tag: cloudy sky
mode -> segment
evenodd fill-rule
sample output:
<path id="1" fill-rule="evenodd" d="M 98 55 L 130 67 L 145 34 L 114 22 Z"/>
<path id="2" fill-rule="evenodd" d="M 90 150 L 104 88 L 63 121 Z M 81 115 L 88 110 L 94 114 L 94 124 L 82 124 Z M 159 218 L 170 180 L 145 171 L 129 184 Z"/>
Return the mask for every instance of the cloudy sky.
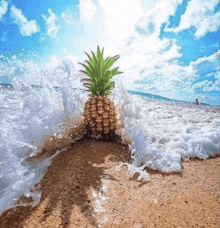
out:
<path id="1" fill-rule="evenodd" d="M 95 51 L 97 46 L 104 47 L 106 56 L 119 54 L 120 58 L 117 63 L 120 68 L 124 73 L 119 76 L 128 88 L 182 100 L 193 101 L 198 98 L 203 102 L 219 105 L 219 0 L 201 0 L 72 0 L 50 0 L 46 1 L 40 0 L 0 0 L 0 79 L 6 76 L 5 70 L 7 61 L 14 59 L 25 62 L 30 62 L 41 65 L 47 62 L 58 62 L 64 59 L 72 61 L 77 69 L 81 68 L 75 63 L 85 60 L 86 56 L 83 52 Z"/>

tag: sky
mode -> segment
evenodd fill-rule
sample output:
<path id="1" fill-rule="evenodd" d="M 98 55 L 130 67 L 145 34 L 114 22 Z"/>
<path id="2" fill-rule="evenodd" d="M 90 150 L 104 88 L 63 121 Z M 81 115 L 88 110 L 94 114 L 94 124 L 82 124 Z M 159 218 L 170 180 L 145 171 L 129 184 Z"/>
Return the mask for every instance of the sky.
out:
<path id="1" fill-rule="evenodd" d="M 60 61 L 67 60 L 72 62 L 78 71 L 81 66 L 76 62 L 82 62 L 87 58 L 83 51 L 90 53 L 96 50 L 97 45 L 105 48 L 104 56 L 120 55 L 120 59 L 116 63 L 124 73 L 119 76 L 126 88 L 159 95 L 179 100 L 194 101 L 197 97 L 202 102 L 219 106 L 219 0 L 201 0 L 70 0 L 50 0 L 46 1 L 38 0 L 0 0 L 0 81 L 6 82 L 6 76 L 12 77 L 22 75 L 22 69 L 35 69 L 49 63 L 55 67 Z"/>

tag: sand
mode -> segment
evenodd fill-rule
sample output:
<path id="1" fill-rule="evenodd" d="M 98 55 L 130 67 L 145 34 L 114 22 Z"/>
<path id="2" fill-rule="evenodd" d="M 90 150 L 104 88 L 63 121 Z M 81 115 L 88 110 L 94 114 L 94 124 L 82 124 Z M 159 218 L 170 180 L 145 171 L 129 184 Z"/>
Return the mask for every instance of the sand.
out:
<path id="1" fill-rule="evenodd" d="M 34 206 L 30 197 L 22 197 L 17 201 L 17 205 L 7 210 L 1 215 L 0 224 L 0 228 L 21 227 L 31 228 L 36 227 L 101 227 L 105 228 L 110 227 L 140 227 L 145 228 L 152 227 L 206 227 L 210 228 L 219 227 L 219 172 L 220 164 L 218 156 L 204 160 L 196 159 L 182 162 L 182 173 L 165 174 L 158 171 L 147 169 L 150 174 L 151 180 L 147 182 L 142 180 L 137 180 L 138 174 L 131 178 L 128 174 L 127 164 L 131 162 L 129 149 L 128 145 L 115 140 L 102 142 L 90 139 L 82 138 L 71 145 L 69 149 L 60 153 L 53 159 L 52 163 L 45 172 L 43 179 L 37 184 L 33 190 L 41 192 L 41 198 L 40 203 Z M 42 153 L 33 158 L 32 162 L 39 160 L 52 155 L 56 151 L 42 150 Z"/>

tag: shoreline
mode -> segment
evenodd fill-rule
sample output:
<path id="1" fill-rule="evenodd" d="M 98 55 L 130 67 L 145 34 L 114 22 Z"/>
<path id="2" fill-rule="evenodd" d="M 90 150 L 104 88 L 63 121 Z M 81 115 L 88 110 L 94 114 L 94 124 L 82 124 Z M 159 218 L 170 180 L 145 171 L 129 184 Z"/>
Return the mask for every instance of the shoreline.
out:
<path id="1" fill-rule="evenodd" d="M 201 206 L 198 202 L 201 202 L 207 213 L 212 217 L 210 211 L 215 214 L 214 218 L 210 221 L 209 225 L 214 225 L 210 222 L 216 221 L 217 215 L 210 204 L 216 209 L 219 196 L 216 196 L 219 190 L 219 181 L 216 177 L 219 172 L 219 156 L 203 161 L 199 160 L 201 168 L 198 166 L 195 158 L 189 162 L 197 166 L 197 168 L 190 165 L 187 173 L 184 169 L 181 173 L 164 173 L 146 168 L 146 170 L 150 175 L 153 180 L 149 182 L 137 181 L 138 176 L 134 174 L 134 178 L 128 178 L 126 164 L 120 168 L 118 163 L 120 159 L 110 162 L 108 157 L 113 153 L 116 157 L 125 150 L 114 142 L 111 145 L 105 142 L 90 142 L 91 148 L 86 148 L 87 157 L 91 152 L 93 161 L 98 161 L 100 154 L 103 154 L 102 160 L 98 166 L 109 172 L 101 173 L 102 179 L 95 170 L 96 163 L 89 161 L 82 153 L 78 155 L 78 163 L 75 163 L 75 146 L 81 142 L 81 146 L 85 149 L 86 145 L 82 141 L 70 142 L 70 137 L 77 138 L 80 130 L 74 128 L 74 122 L 71 120 L 64 120 L 63 126 L 66 130 L 62 138 L 53 137 L 48 139 L 47 143 L 48 148 L 40 148 L 41 152 L 34 158 L 39 159 L 52 158 L 54 151 L 67 144 L 71 146 L 66 152 L 62 151 L 54 158 L 52 159 L 52 163 L 48 168 L 41 182 L 35 186 L 41 193 L 46 195 L 37 206 L 33 206 L 30 197 L 24 197 L 19 199 L 16 207 L 13 207 L 2 214 L 2 221 L 8 228 L 7 222 L 13 222 L 12 227 L 29 227 L 33 225 L 32 221 L 35 221 L 35 227 L 41 226 L 50 227 L 51 218 L 53 217 L 59 227 L 64 227 L 69 224 L 79 226 L 74 224 L 75 218 L 80 218 L 79 223 L 81 227 L 87 227 L 81 224 L 86 221 L 87 226 L 95 227 L 91 224 L 100 224 L 104 215 L 105 227 L 116 227 L 115 221 L 122 224 L 121 227 L 133 227 L 130 222 L 136 222 L 136 225 L 150 224 L 152 216 L 157 221 L 159 217 L 156 218 L 152 213 L 146 221 L 137 214 L 135 210 L 149 214 L 150 211 L 161 212 L 160 217 L 163 217 L 163 210 L 169 210 L 178 203 L 181 207 L 185 207 L 185 201 L 178 201 L 179 194 L 184 194 L 183 198 L 188 196 L 192 201 L 192 207 L 196 209 Z M 215 131 L 211 139 L 217 149 L 217 142 L 218 134 L 217 129 L 219 125 L 219 109 L 205 109 L 201 106 L 181 106 L 166 102 L 157 100 L 153 100 L 140 96 L 134 98 L 146 105 L 140 116 L 135 116 L 135 120 L 139 120 L 140 124 L 146 122 L 146 135 L 150 135 L 149 142 L 153 145 L 155 143 L 159 151 L 164 151 L 167 142 L 176 141 L 180 141 L 183 133 L 190 133 L 193 128 L 193 134 L 188 134 L 189 137 L 206 136 L 204 133 Z M 86 184 L 94 178 L 93 171 L 95 171 L 95 177 L 98 181 L 99 187 L 92 190 Z M 86 197 L 87 202 L 81 201 L 77 203 L 74 195 L 79 193 L 78 187 L 83 190 L 85 194 L 81 198 Z M 76 184 L 72 180 L 79 174 L 87 187 Z M 68 206 L 69 199 L 66 192 L 74 198 L 72 205 Z M 41 189 L 41 184 L 50 181 L 51 185 Z M 102 189 L 102 184 L 107 180 L 108 189 Z M 52 205 L 50 200 L 55 195 L 58 199 L 54 199 L 56 204 Z M 69 154 L 69 159 L 61 166 L 62 161 L 66 159 L 66 154 Z M 85 166 L 80 166 L 82 159 L 87 160 Z M 186 161 L 181 160 L 183 168 L 188 165 Z M 167 194 L 173 203 L 169 205 Z M 198 138 L 198 142 L 204 145 L 202 139 Z M 127 216 L 127 223 L 121 220 Z M 146 204 L 151 210 L 145 211 Z M 194 214 L 198 217 L 205 223 L 200 215 Z M 159 205 L 163 208 L 162 211 L 156 207 Z M 103 197 L 107 199 L 105 203 L 102 203 Z M 192 224 L 192 221 L 188 221 L 186 216 L 185 221 Z M 79 168 L 73 170 L 72 165 Z M 62 188 L 58 188 L 52 185 L 62 186 Z M 126 126 L 131 127 L 127 120 Z M 55 167 L 54 163 L 57 160 L 59 161 Z M 78 186 L 72 190 L 72 185 Z M 40 220 L 36 218 L 36 214 L 41 218 Z M 185 128 L 186 123 L 191 127 Z M 170 131 L 166 131 L 169 126 L 171 127 Z M 202 217 L 206 216 L 201 210 Z M 119 148 L 117 154 L 115 150 L 117 147 Z M 54 169 L 52 176 L 50 169 Z M 106 152 L 101 150 L 106 147 Z M 85 167 L 90 169 L 85 172 Z M 193 183 L 189 182 L 194 177 Z M 205 182 L 206 189 L 202 186 Z M 132 110 L 133 106 L 127 106 Z M 85 203 L 82 210 L 82 202 Z M 158 224 L 157 225 L 165 225 L 165 223 Z M 212 167 L 216 168 L 215 173 Z M 198 119 L 193 119 L 195 115 Z M 168 147 L 172 150 L 172 145 Z M 60 176 L 58 181 L 56 176 Z M 205 202 L 201 199 L 205 197 Z M 197 199 L 196 204 L 193 199 Z M 50 215 L 45 217 L 45 213 Z M 137 221 L 135 216 L 139 216 Z M 173 129 L 171 126 L 177 126 Z M 109 150 L 113 152 L 110 155 Z M 213 175 L 214 179 L 209 177 Z M 96 207 L 101 204 L 102 207 Z M 181 227 L 187 227 L 186 224 Z M 71 165 L 68 164 L 70 159 Z M 125 209 L 129 208 L 130 212 Z M 0 97 L 4 98 L 4 94 Z M 72 183 L 71 187 L 68 183 Z M 122 213 L 126 210 L 126 214 Z M 29 222 L 29 217 L 32 218 Z M 132 206 L 131 201 L 135 207 Z M 66 179 L 65 183 L 62 182 Z M 111 223 L 115 224 L 110 226 Z"/>
<path id="2" fill-rule="evenodd" d="M 122 144 L 114 142 L 101 142 L 94 140 L 89 140 L 81 139 L 74 144 L 71 148 L 55 157 L 52 162 L 40 183 L 34 187 L 41 192 L 41 199 L 39 204 L 32 208 L 30 199 L 24 197 L 19 203 L 25 203 L 30 206 L 15 206 L 3 213 L 0 220 L 3 227 L 97 227 L 105 228 L 110 227 L 172 227 L 178 226 L 185 227 L 201 226 L 208 227 L 219 227 L 219 174 L 220 160 L 219 156 L 211 157 L 205 160 L 195 158 L 189 161 L 182 161 L 183 171 L 180 173 L 163 173 L 146 168 L 151 177 L 151 181 L 137 181 L 138 175 L 135 174 L 132 178 L 129 177 L 126 165 L 130 157 L 130 153 L 129 148 Z M 52 151 L 47 151 L 49 157 Z"/>

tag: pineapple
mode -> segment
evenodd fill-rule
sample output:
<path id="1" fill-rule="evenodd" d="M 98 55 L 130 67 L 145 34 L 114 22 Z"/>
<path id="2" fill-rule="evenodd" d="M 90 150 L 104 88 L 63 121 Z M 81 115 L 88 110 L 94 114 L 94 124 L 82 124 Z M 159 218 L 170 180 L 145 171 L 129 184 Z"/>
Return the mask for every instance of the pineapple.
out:
<path id="1" fill-rule="evenodd" d="M 108 97 L 111 93 L 111 91 L 114 87 L 114 81 L 111 81 L 112 77 L 115 75 L 121 74 L 123 72 L 118 71 L 118 67 L 111 70 L 110 69 L 120 56 L 109 57 L 104 60 L 103 56 L 104 48 L 100 51 L 99 47 L 98 45 L 96 56 L 93 52 L 91 57 L 85 52 L 89 59 L 90 60 L 85 60 L 86 64 L 79 63 L 86 69 L 80 71 L 84 73 L 89 77 L 81 80 L 85 81 L 83 85 L 85 86 L 90 93 L 89 95 L 91 96 L 85 104 L 83 114 L 86 131 L 90 133 L 92 138 L 99 138 L 105 135 L 111 134 L 111 135 L 115 134 L 115 130 L 117 129 L 117 118 L 116 109 L 114 104 Z"/>

